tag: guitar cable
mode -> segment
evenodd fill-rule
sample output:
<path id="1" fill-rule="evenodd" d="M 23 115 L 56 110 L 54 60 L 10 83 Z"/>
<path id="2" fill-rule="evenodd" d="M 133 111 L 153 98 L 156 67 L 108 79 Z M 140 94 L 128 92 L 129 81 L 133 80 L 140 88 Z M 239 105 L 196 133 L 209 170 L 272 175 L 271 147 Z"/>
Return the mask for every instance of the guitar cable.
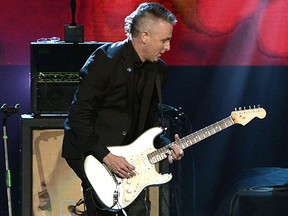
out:
<path id="1" fill-rule="evenodd" d="M 118 191 L 116 190 L 114 191 L 113 198 L 113 205 L 111 207 L 105 208 L 100 207 L 97 203 L 94 198 L 93 188 L 88 188 L 86 191 L 86 195 L 88 192 L 88 190 L 91 194 L 91 198 L 93 202 L 93 203 L 96 207 L 98 209 L 104 211 L 109 210 L 107 211 L 111 211 L 112 208 L 117 204 L 118 200 L 118 193 L 117 195 Z M 114 198 L 116 192 L 117 199 L 115 200 Z"/>
<path id="2" fill-rule="evenodd" d="M 84 215 L 85 211 L 79 210 L 76 208 L 82 204 L 84 204 L 84 198 L 82 198 L 74 205 L 69 205 L 67 208 L 70 213 L 74 213 L 76 215 L 80 215 L 78 216 Z"/>
<path id="3" fill-rule="evenodd" d="M 118 202 L 119 198 L 119 186 L 121 183 L 117 181 L 117 179 L 114 173 L 109 169 L 107 169 L 109 168 L 105 166 L 105 167 L 109 172 L 113 179 L 116 185 L 116 188 L 113 194 L 113 205 L 108 209 L 112 209 Z"/>
<path id="4" fill-rule="evenodd" d="M 117 184 L 115 191 L 114 189 L 113 198 L 113 202 L 112 206 L 111 206 L 107 208 L 103 208 L 98 205 L 94 198 L 93 188 L 92 186 L 86 190 L 85 195 L 86 197 L 87 195 L 87 193 L 90 192 L 90 195 L 93 203 L 96 207 L 98 209 L 104 211 L 108 210 L 109 211 L 113 211 L 113 209 L 112 208 L 118 204 L 121 207 L 118 202 L 119 198 L 119 188 L 120 182 L 118 182 L 116 177 L 114 173 L 105 166 L 105 163 L 104 166 L 110 174 L 115 182 L 116 186 Z M 122 213 L 126 216 L 126 212 L 125 211 L 121 209 L 121 210 L 125 212 Z"/>

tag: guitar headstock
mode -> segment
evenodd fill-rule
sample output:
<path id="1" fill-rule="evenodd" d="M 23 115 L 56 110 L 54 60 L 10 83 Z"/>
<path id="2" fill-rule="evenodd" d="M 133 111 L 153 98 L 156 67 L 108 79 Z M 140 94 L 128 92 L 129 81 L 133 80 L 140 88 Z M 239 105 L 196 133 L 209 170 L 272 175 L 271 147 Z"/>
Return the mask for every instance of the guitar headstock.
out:
<path id="1" fill-rule="evenodd" d="M 266 114 L 266 112 L 264 108 L 260 108 L 258 107 L 250 108 L 249 106 L 249 109 L 241 109 L 231 112 L 231 116 L 235 124 L 240 124 L 244 126 L 245 125 L 250 122 L 253 118 L 257 117 L 261 119 L 265 118 Z"/>

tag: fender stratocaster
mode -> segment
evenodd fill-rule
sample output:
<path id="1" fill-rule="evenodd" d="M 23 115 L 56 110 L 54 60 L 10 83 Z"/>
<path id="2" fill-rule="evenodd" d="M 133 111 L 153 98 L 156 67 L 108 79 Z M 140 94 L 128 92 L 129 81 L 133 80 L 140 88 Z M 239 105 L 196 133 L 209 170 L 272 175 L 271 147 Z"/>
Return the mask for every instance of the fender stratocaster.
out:
<path id="1" fill-rule="evenodd" d="M 153 143 L 154 138 L 161 133 L 163 129 L 157 127 L 153 127 L 145 132 L 129 145 L 108 147 L 108 148 L 113 154 L 125 157 L 127 161 L 135 166 L 136 176 L 128 179 L 122 179 L 113 173 L 106 166 L 91 155 L 87 156 L 84 161 L 84 170 L 87 177 L 94 190 L 98 202 L 103 208 L 107 208 L 113 211 L 116 211 L 126 207 L 132 203 L 145 187 L 160 185 L 168 182 L 172 179 L 172 174 L 160 174 L 156 171 L 155 164 L 165 159 L 170 151 L 169 146 L 165 146 L 159 149 L 155 149 Z M 231 112 L 230 116 L 200 130 L 190 134 L 180 139 L 180 143 L 176 145 L 182 149 L 189 147 L 235 124 L 240 124 L 244 126 L 256 117 L 263 119 L 266 115 L 266 111 L 262 108 L 251 108 L 253 109 L 248 109 Z M 176 144 L 175 142 L 170 144 Z"/>

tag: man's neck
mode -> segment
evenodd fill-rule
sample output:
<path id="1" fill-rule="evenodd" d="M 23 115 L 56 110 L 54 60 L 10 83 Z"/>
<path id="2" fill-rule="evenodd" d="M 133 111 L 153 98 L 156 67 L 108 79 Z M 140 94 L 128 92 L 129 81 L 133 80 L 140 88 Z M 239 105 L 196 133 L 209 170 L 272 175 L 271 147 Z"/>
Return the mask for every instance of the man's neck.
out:
<path id="1" fill-rule="evenodd" d="M 143 63 L 145 62 L 145 59 L 142 53 L 143 53 L 143 44 L 140 38 L 133 38 L 131 39 L 132 45 L 140 58 Z"/>

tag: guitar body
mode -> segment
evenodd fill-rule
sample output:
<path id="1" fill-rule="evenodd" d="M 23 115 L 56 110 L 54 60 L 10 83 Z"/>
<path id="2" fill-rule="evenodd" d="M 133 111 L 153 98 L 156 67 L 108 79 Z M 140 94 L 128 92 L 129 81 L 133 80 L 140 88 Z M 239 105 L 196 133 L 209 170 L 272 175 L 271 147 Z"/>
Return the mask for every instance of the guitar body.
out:
<path id="1" fill-rule="evenodd" d="M 135 166 L 136 176 L 128 179 L 121 179 L 114 174 L 103 164 L 99 162 L 96 158 L 91 155 L 87 156 L 84 162 L 84 169 L 87 177 L 95 192 L 96 197 L 99 203 L 105 208 L 109 208 L 112 210 L 119 210 L 126 207 L 134 201 L 144 188 L 154 185 L 160 185 L 168 182 L 172 179 L 172 174 L 160 174 L 156 171 L 155 164 L 149 161 L 147 155 L 155 150 L 153 143 L 155 137 L 162 132 L 161 128 L 156 127 L 148 130 L 139 137 L 131 144 L 124 146 L 107 147 L 112 154 L 125 157 L 128 162 Z"/>

